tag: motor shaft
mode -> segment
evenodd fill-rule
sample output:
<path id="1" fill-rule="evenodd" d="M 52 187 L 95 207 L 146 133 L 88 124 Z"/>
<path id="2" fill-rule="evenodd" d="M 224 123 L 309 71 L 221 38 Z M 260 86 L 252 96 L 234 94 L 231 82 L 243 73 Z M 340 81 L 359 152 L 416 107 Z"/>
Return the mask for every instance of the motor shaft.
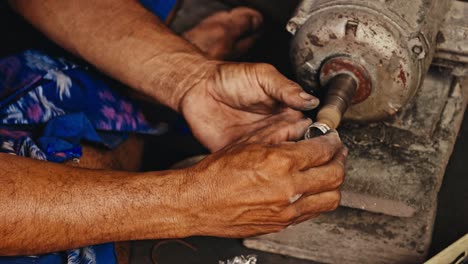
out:
<path id="1" fill-rule="evenodd" d="M 311 138 L 323 135 L 338 127 L 345 113 L 352 103 L 352 100 L 356 92 L 358 86 L 356 80 L 351 76 L 347 74 L 341 74 L 332 78 L 327 84 L 328 87 L 327 94 L 324 101 L 323 106 L 319 111 L 317 115 L 317 120 L 309 129 L 306 134 L 305 138 Z"/>

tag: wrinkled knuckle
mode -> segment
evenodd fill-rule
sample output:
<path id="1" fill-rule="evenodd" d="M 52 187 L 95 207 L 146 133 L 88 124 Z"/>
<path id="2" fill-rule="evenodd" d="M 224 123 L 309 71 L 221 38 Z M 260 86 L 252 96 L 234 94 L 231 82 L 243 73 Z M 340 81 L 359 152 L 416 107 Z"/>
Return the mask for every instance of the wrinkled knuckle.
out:
<path id="1" fill-rule="evenodd" d="M 329 133 L 327 139 L 329 140 L 330 144 L 337 145 L 341 147 L 343 146 L 342 140 L 341 139 L 338 133 L 334 132 L 336 133 Z"/>
<path id="2" fill-rule="evenodd" d="M 333 158 L 334 154 L 332 148 L 328 147 L 328 145 L 319 138 L 318 139 L 318 143 L 315 147 L 316 152 L 319 156 L 317 158 L 318 163 L 321 164 L 327 163 L 329 161 Z"/>
<path id="3" fill-rule="evenodd" d="M 283 161 L 289 165 L 289 167 L 293 167 L 294 166 L 296 162 L 295 158 L 293 154 L 289 152 L 282 152 L 282 153 L 281 157 Z"/>
<path id="4" fill-rule="evenodd" d="M 336 163 L 332 165 L 332 178 L 334 179 L 333 182 L 332 186 L 334 189 L 338 189 L 344 182 L 345 176 L 345 170 L 344 166 L 338 163 Z"/>
<path id="5" fill-rule="evenodd" d="M 267 151 L 266 152 L 264 158 L 267 163 L 274 164 L 281 160 L 282 156 L 277 150 L 271 149 Z"/>
<path id="6" fill-rule="evenodd" d="M 290 126 L 292 123 L 292 125 L 296 124 L 296 123 L 304 118 L 304 115 L 299 111 L 290 111 L 284 114 L 286 119 L 287 119 L 287 122 Z"/>
<path id="7" fill-rule="evenodd" d="M 292 202 L 293 198 L 297 196 L 296 188 L 293 183 L 292 180 L 286 179 L 279 179 L 281 180 L 277 181 L 276 191 L 278 195 L 278 202 L 279 202 L 284 205 L 290 205 Z"/>
<path id="8" fill-rule="evenodd" d="M 282 206 L 270 206 L 269 208 L 269 212 L 273 215 L 277 215 L 282 213 L 284 209 L 284 207 Z"/>
<path id="9" fill-rule="evenodd" d="M 292 117 L 296 119 L 294 120 L 302 120 L 304 117 L 303 113 L 299 111 L 295 111 L 293 112 L 292 113 Z"/>
<path id="10" fill-rule="evenodd" d="M 332 147 L 328 147 L 324 145 L 322 145 L 324 162 L 328 162 L 328 161 L 332 160 L 335 154 L 334 149 Z"/>
<path id="11" fill-rule="evenodd" d="M 286 153 L 277 149 L 272 149 L 266 153 L 265 158 L 266 161 L 271 164 L 275 164 L 278 169 L 288 169 L 290 168 L 293 161 L 292 157 Z"/>
<path id="12" fill-rule="evenodd" d="M 282 184 L 283 190 L 283 200 L 288 202 L 289 204 L 293 198 L 297 195 L 296 193 L 296 189 L 292 182 L 288 181 L 288 182 Z"/>
<path id="13" fill-rule="evenodd" d="M 277 126 L 280 127 L 280 131 L 285 130 L 287 130 L 289 125 L 293 124 L 294 122 L 295 121 L 290 119 L 292 119 L 292 115 L 290 118 L 281 120 L 278 123 L 277 121 Z"/>
<path id="14" fill-rule="evenodd" d="M 334 152 L 339 149 L 341 145 L 342 147 L 342 143 L 337 136 L 333 135 L 336 133 L 330 133 L 325 136 L 319 137 L 316 138 L 316 144 L 319 145 L 319 146 L 322 151 L 323 155 L 327 155 L 328 159 L 334 156 Z"/>
<path id="15" fill-rule="evenodd" d="M 300 214 L 297 208 L 295 207 L 291 207 L 289 208 L 282 213 L 281 220 L 282 224 L 287 225 L 288 225 L 293 222 L 296 218 L 300 216 Z"/>
<path id="16" fill-rule="evenodd" d="M 292 208 L 294 208 L 291 216 L 291 220 L 295 220 L 300 217 L 304 214 L 300 208 L 296 206 L 294 207 Z"/>
<path id="17" fill-rule="evenodd" d="M 339 191 L 335 191 L 331 193 L 331 199 L 330 206 L 330 210 L 335 210 L 339 207 L 341 199 L 341 192 Z"/>
<path id="18" fill-rule="evenodd" d="M 262 149 L 263 148 L 256 143 L 255 144 L 249 143 L 248 142 L 243 145 L 237 148 L 235 147 L 227 152 L 229 155 L 229 157 L 233 163 L 237 164 L 236 162 L 242 162 L 246 164 L 253 163 L 258 163 L 264 165 L 264 157 Z"/>
<path id="19" fill-rule="evenodd" d="M 264 74 L 269 74 L 277 71 L 275 67 L 273 65 L 266 63 L 258 63 L 256 66 L 259 71 Z"/>

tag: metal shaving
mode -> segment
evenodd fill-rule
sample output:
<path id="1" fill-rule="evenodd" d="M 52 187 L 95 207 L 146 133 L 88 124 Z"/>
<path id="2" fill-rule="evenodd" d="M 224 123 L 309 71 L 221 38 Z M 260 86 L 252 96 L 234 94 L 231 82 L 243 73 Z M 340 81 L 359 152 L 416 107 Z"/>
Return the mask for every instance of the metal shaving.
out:
<path id="1" fill-rule="evenodd" d="M 246 257 L 242 256 L 238 256 L 230 260 L 227 260 L 227 262 L 221 261 L 219 261 L 219 264 L 256 264 L 257 262 L 257 256 L 253 255 L 249 255 Z"/>

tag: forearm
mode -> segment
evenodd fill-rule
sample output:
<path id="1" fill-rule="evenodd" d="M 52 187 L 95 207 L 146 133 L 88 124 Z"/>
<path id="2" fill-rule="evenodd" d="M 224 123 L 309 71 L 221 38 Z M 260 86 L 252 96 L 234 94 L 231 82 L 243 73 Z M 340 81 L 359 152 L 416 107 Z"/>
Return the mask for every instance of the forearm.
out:
<path id="1" fill-rule="evenodd" d="M 63 1 L 59 0 L 30 1 L 25 0 L 10 0 L 13 7 L 32 24 L 61 46 L 83 58 L 104 72 L 157 101 L 177 110 L 180 99 L 188 88 L 194 85 L 203 74 L 204 65 L 209 64 L 208 60 L 193 46 L 167 29 L 154 15 L 145 9 L 136 0 L 104 0 L 100 1 L 80 0 Z"/>
<path id="2" fill-rule="evenodd" d="M 114 241 L 184 237 L 189 235 L 187 224 L 183 217 L 177 194 L 179 183 L 182 177 L 181 172 L 171 172 L 143 174 L 108 171 L 97 171 L 74 168 L 0 153 L 0 216 L 0 255 L 23 255 L 51 252 Z"/>

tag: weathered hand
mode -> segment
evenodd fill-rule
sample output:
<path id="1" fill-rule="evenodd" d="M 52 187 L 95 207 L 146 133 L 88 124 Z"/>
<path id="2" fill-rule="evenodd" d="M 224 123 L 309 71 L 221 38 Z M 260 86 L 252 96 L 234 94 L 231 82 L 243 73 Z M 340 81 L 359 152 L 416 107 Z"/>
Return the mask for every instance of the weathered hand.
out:
<path id="1" fill-rule="evenodd" d="M 230 63 L 214 63 L 209 66 L 198 83 L 188 90 L 182 98 L 179 104 L 179 108 L 188 122 L 195 136 L 212 151 L 216 151 L 233 142 L 242 136 L 260 128 L 271 125 L 279 120 L 296 120 L 303 115 L 296 110 L 310 110 L 318 106 L 319 102 L 316 98 L 306 93 L 295 83 L 289 80 L 279 73 L 273 66 L 266 64 Z"/>
<path id="2" fill-rule="evenodd" d="M 191 224 L 192 235 L 205 235 L 227 237 L 244 237 L 280 231 L 288 226 L 303 222 L 324 212 L 334 210 L 339 204 L 341 194 L 338 190 L 344 179 L 344 168 L 347 152 L 336 133 L 306 141 L 277 143 L 273 140 L 267 143 L 260 141 L 264 136 L 281 133 L 281 137 L 287 136 L 289 140 L 295 140 L 299 138 L 310 123 L 310 119 L 297 122 L 289 122 L 284 121 L 243 138 L 239 142 L 211 155 L 187 171 L 179 200 L 188 206 L 182 209 L 186 214 L 186 222 Z"/>

